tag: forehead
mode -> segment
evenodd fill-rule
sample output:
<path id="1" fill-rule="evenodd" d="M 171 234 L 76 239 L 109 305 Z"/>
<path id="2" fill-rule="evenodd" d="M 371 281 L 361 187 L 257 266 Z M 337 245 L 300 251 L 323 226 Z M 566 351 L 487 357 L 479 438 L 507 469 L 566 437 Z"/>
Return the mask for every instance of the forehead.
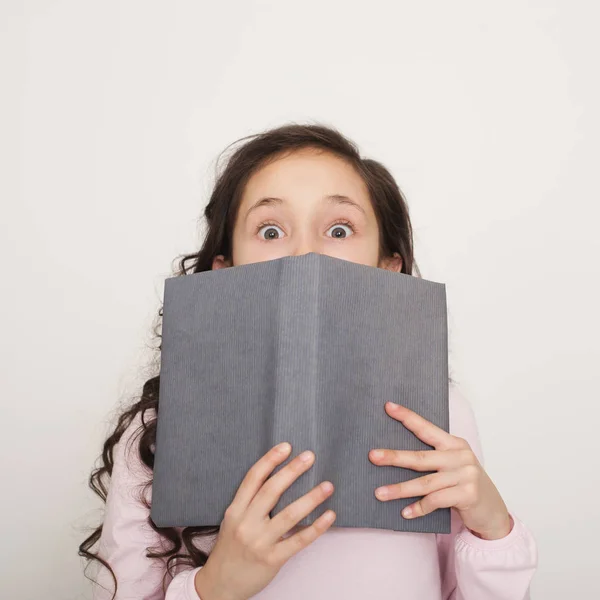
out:
<path id="1" fill-rule="evenodd" d="M 291 197 L 304 194 L 337 194 L 350 196 L 357 200 L 368 201 L 368 190 L 362 178 L 347 161 L 330 152 L 312 148 L 304 148 L 275 158 L 252 175 L 246 185 L 242 198 L 242 205 L 262 195 Z"/>

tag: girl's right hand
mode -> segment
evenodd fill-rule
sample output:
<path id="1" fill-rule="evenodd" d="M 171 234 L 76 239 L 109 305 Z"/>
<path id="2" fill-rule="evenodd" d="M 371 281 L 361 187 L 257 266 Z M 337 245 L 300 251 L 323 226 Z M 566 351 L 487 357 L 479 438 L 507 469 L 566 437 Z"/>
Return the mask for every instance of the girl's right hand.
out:
<path id="1" fill-rule="evenodd" d="M 204 566 L 197 572 L 195 580 L 196 591 L 202 600 L 247 600 L 266 587 L 288 559 L 310 544 L 330 527 L 337 515 L 329 509 L 310 525 L 284 540 L 280 538 L 332 494 L 333 488 L 332 482 L 323 482 L 285 508 L 271 519 L 269 514 L 279 500 L 280 496 L 298 477 L 312 466 L 314 454 L 308 450 L 309 461 L 304 462 L 299 455 L 274 475 L 269 477 L 274 468 L 285 460 L 291 450 L 290 444 L 284 443 L 272 448 L 251 467 L 242 481 L 232 502 L 226 510 L 215 545 L 210 553 Z"/>

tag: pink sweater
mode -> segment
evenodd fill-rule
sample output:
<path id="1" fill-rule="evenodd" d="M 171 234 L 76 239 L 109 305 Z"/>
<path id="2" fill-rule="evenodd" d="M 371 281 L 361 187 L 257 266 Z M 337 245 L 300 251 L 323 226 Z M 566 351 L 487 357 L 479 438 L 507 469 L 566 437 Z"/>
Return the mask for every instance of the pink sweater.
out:
<path id="1" fill-rule="evenodd" d="M 510 533 L 502 539 L 482 540 L 466 529 L 457 513 L 452 509 L 451 534 L 410 533 L 368 528 L 339 528 L 334 525 L 311 544 L 291 558 L 263 591 L 252 597 L 258 600 L 354 599 L 375 598 L 383 600 L 528 600 L 530 582 L 536 570 L 538 558 L 536 543 L 528 528 L 510 511 L 514 524 Z M 200 600 L 193 582 L 198 568 L 180 567 L 172 580 L 168 576 L 166 592 L 161 586 L 166 566 L 163 560 L 145 558 L 146 548 L 161 545 L 161 537 L 146 523 L 150 512 L 135 498 L 141 484 L 150 478 L 151 473 L 140 461 L 136 438 L 134 443 L 126 444 L 141 422 L 139 413 L 115 449 L 113 472 L 107 500 L 99 553 L 112 567 L 118 581 L 116 600 Z M 483 465 L 482 451 L 472 408 L 456 386 L 450 383 L 450 433 L 465 438 Z M 103 587 L 94 586 L 94 600 L 110 600 L 113 588 L 112 580 L 106 568 L 101 568 L 96 578 Z M 202 549 L 209 552 L 217 538 L 213 536 L 203 540 Z M 305 449 L 293 449 L 292 456 Z"/>

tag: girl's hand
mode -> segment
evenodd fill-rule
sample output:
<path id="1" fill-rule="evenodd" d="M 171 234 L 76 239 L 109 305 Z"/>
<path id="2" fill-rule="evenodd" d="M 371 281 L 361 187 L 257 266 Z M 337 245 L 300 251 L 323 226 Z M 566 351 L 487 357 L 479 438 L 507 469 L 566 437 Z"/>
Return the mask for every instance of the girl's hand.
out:
<path id="1" fill-rule="evenodd" d="M 466 440 L 452 435 L 405 407 L 389 402 L 385 407 L 388 415 L 399 421 L 424 442 L 436 449 L 424 451 L 402 451 L 390 449 L 370 450 L 369 459 L 378 466 L 388 465 L 403 467 L 418 471 L 439 471 L 411 480 L 375 489 L 376 498 L 386 500 L 421 496 L 425 497 L 402 510 L 402 514 L 406 519 L 422 516 L 442 507 L 452 507 L 457 510 L 466 527 L 474 534 L 483 539 L 496 539 L 504 537 L 512 530 L 513 523 L 506 506 L 497 489 L 483 468 Z"/>
<path id="2" fill-rule="evenodd" d="M 278 572 L 288 559 L 310 544 L 329 528 L 335 519 L 335 513 L 329 509 L 310 525 L 281 541 L 281 537 L 331 495 L 334 486 L 329 482 L 324 482 L 287 506 L 271 519 L 269 514 L 279 500 L 280 496 L 298 477 L 312 466 L 315 454 L 308 451 L 308 461 L 303 461 L 299 455 L 274 475 L 269 477 L 274 468 L 287 459 L 291 446 L 286 443 L 286 448 L 278 452 L 279 445 L 272 448 L 251 467 L 240 485 L 232 502 L 226 510 L 215 545 L 210 553 L 204 566 L 196 573 L 195 584 L 198 595 L 204 600 L 246 600 L 265 588 Z"/>

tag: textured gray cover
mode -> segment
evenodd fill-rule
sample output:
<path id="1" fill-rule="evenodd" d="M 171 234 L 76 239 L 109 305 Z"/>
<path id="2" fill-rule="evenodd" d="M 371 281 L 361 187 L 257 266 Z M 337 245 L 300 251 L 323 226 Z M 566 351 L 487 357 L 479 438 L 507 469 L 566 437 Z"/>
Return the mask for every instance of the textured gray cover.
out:
<path id="1" fill-rule="evenodd" d="M 277 442 L 290 441 L 292 454 L 273 474 L 306 448 L 316 453 L 315 463 L 286 490 L 271 513 L 271 517 L 326 479 L 336 486 L 332 496 L 297 524 L 309 525 L 329 507 L 337 513 L 335 527 L 364 527 L 416 532 L 450 533 L 450 509 L 444 508 L 422 517 L 406 521 L 399 511 L 417 498 L 381 502 L 373 495 L 376 487 L 425 475 L 402 467 L 373 465 L 367 456 L 371 448 L 432 449 L 385 412 L 384 403 L 391 400 L 407 406 L 448 432 L 449 425 L 446 285 L 316 253 L 310 253 L 166 279 L 164 291 L 160 391 L 151 514 L 156 526 L 218 525 L 248 469 Z"/>

